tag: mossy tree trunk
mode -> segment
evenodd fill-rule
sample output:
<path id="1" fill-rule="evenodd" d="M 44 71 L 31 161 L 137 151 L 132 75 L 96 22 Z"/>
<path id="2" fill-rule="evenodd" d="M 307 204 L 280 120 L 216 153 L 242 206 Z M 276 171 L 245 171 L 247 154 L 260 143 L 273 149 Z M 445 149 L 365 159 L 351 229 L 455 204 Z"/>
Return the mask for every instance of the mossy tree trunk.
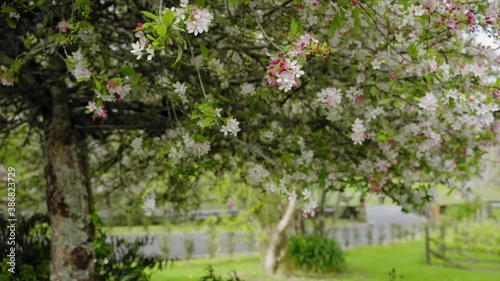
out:
<path id="1" fill-rule="evenodd" d="M 87 149 L 84 135 L 72 127 L 69 115 L 68 96 L 60 89 L 55 87 L 51 89 L 52 110 L 45 115 L 44 133 L 45 137 L 45 156 L 47 161 L 45 170 L 46 184 L 46 200 L 51 223 L 52 234 L 51 255 L 51 281 L 83 281 L 94 280 L 93 245 L 94 228 L 90 219 L 91 209 L 91 196 L 87 165 Z"/>

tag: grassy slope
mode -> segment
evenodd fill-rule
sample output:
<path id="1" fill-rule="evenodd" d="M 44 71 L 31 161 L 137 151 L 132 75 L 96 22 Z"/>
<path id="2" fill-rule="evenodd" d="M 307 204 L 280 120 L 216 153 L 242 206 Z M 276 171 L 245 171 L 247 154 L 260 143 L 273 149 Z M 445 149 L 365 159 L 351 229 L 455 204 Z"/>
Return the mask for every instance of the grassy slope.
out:
<path id="1" fill-rule="evenodd" d="M 348 269 L 346 273 L 340 275 L 308 276 L 302 274 L 289 278 L 270 278 L 263 273 L 258 256 L 253 255 L 228 258 L 204 259 L 187 262 L 181 262 L 166 270 L 154 274 L 151 281 L 174 281 L 197 280 L 203 275 L 203 269 L 211 263 L 218 274 L 226 274 L 234 270 L 246 281 L 308 280 L 312 281 L 327 280 L 356 281 L 389 281 L 388 273 L 395 267 L 397 275 L 403 275 L 403 281 L 500 281 L 500 273 L 473 272 L 438 266 L 429 266 L 425 265 L 424 246 L 422 241 L 408 243 L 397 243 L 380 246 L 362 247 L 350 250 L 347 257 Z"/>

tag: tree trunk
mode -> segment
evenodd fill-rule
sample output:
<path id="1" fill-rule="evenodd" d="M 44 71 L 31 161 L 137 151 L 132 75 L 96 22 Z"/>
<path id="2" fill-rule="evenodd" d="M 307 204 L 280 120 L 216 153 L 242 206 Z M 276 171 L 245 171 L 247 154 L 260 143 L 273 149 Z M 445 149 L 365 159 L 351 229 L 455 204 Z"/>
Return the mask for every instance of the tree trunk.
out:
<path id="1" fill-rule="evenodd" d="M 326 196 L 328 192 L 328 189 L 324 188 L 321 192 L 321 196 L 317 210 L 318 210 L 316 218 L 313 219 L 318 221 L 314 223 L 315 229 L 314 234 L 321 236 L 319 237 L 324 237 L 325 233 L 325 210 L 324 212 L 326 200 Z"/>
<path id="2" fill-rule="evenodd" d="M 435 221 L 439 221 L 440 217 L 440 207 L 439 202 L 436 201 L 433 206 L 432 209 L 432 220 Z"/>
<path id="3" fill-rule="evenodd" d="M 272 233 L 268 247 L 267 253 L 264 260 L 264 267 L 267 274 L 273 275 L 279 272 L 280 267 L 285 257 L 288 243 L 288 236 L 286 230 L 290 222 L 293 218 L 293 214 L 296 207 L 296 200 L 291 200 L 288 204 L 285 212 L 283 216 L 279 222 L 276 228 Z"/>
<path id="4" fill-rule="evenodd" d="M 51 241 L 51 281 L 88 281 L 94 279 L 93 246 L 94 227 L 90 219 L 91 207 L 91 195 L 87 167 L 87 150 L 84 135 L 72 128 L 69 113 L 68 96 L 59 89 L 54 87 L 51 94 L 52 102 L 52 112 L 46 116 L 44 127 L 45 141 L 45 156 L 47 160 L 45 171 L 46 183 L 46 197 L 52 232 Z"/>

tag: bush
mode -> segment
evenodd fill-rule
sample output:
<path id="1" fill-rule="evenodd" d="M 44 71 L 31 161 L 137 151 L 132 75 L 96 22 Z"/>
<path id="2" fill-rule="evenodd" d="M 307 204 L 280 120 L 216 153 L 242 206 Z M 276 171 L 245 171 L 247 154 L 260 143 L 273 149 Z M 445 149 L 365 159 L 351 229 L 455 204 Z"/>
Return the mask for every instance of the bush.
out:
<path id="1" fill-rule="evenodd" d="M 159 269 L 165 264 L 157 257 L 145 257 L 140 248 L 151 243 L 150 238 L 144 237 L 131 242 L 115 237 L 108 237 L 102 230 L 102 223 L 95 214 L 92 219 L 96 228 L 96 234 L 94 239 L 95 261 L 95 281 L 136 280 L 150 280 L 144 269 L 151 269 L 159 264 Z M 25 217 L 18 214 L 16 225 L 16 274 L 3 274 L 8 268 L 7 260 L 1 260 L 0 271 L 0 281 L 48 281 L 50 277 L 50 243 L 51 245 L 49 219 L 44 213 Z M 7 244 L 8 231 L 7 227 L 8 223 L 7 218 L 0 213 L 0 253 L 2 257 L 6 257 L 11 246 Z"/>
<path id="2" fill-rule="evenodd" d="M 0 274 L 0 281 L 28 281 L 49 280 L 50 274 L 50 237 L 48 233 L 49 229 L 49 220 L 46 215 L 37 214 L 27 217 L 17 214 L 16 229 L 15 246 L 8 245 L 9 230 L 7 227 L 10 223 L 5 215 L 0 212 L 0 251 L 1 257 L 6 259 L 1 260 L 0 270 L 3 274 Z M 7 256 L 10 251 L 10 247 L 16 247 L 15 258 L 15 274 L 11 274 L 7 271 L 10 267 L 7 263 Z"/>
<path id="3" fill-rule="evenodd" d="M 339 272 L 345 268 L 345 255 L 343 250 L 341 249 L 336 240 L 326 238 L 317 236 L 295 236 L 291 238 L 289 250 L 292 261 L 294 267 L 306 271 L 310 271 L 318 273 Z"/>

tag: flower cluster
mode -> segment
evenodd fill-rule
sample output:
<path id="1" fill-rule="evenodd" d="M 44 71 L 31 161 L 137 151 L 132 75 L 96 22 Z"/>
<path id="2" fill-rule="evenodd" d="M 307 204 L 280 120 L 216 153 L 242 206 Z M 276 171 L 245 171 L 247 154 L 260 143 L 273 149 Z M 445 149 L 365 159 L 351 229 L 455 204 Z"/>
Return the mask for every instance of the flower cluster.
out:
<path id="1" fill-rule="evenodd" d="M 152 215 L 152 211 L 155 209 L 156 205 L 156 195 L 153 193 L 152 193 L 142 197 L 144 214 L 147 216 L 151 216 Z"/>
<path id="2" fill-rule="evenodd" d="M 180 99 L 181 99 L 182 103 L 187 104 L 188 102 L 187 95 L 186 97 L 187 87 L 184 82 L 182 83 L 178 81 L 177 82 L 173 84 L 174 91 L 175 95 L 176 93 Z"/>
<path id="3" fill-rule="evenodd" d="M 224 133 L 224 136 L 227 136 L 228 133 L 231 134 L 236 137 L 238 132 L 242 130 L 239 127 L 239 122 L 234 118 L 229 118 L 226 123 L 227 124 L 222 126 L 220 131 Z"/>
<path id="4" fill-rule="evenodd" d="M 296 60 L 291 61 L 282 57 L 283 58 L 271 59 L 270 62 L 269 69 L 268 74 L 269 72 L 270 77 L 275 77 L 275 82 L 272 78 L 268 78 L 268 83 L 272 84 L 276 83 L 279 87 L 279 90 L 284 90 L 282 91 L 287 92 L 293 88 L 291 87 L 297 87 L 298 85 L 294 78 L 299 78 L 305 73 L 301 69 L 300 63 Z"/>
<path id="5" fill-rule="evenodd" d="M 137 60 L 141 60 L 142 56 L 147 54 L 147 60 L 152 60 L 155 55 L 155 50 L 159 50 L 161 55 L 165 55 L 165 50 L 168 45 L 172 45 L 172 42 L 184 42 L 185 40 L 181 38 L 173 38 L 180 35 L 178 31 L 186 29 L 187 33 L 197 35 L 204 32 L 208 32 L 214 17 L 207 8 L 201 8 L 194 6 L 188 5 L 188 1 L 184 0 L 180 2 L 180 7 L 165 8 L 157 15 L 147 12 L 142 13 L 154 22 L 143 23 L 138 23 L 135 32 L 135 37 L 139 39 L 132 45 L 131 53 L 137 56 Z M 150 41 L 154 41 L 153 45 Z"/>
<path id="6" fill-rule="evenodd" d="M 76 50 L 78 51 L 72 53 L 72 55 L 68 57 L 69 64 L 71 72 L 77 80 L 83 79 L 87 79 L 91 77 L 91 70 L 87 67 L 87 63 L 82 53 L 81 49 Z"/>
<path id="7" fill-rule="evenodd" d="M 70 22 L 66 20 L 62 20 L 56 25 L 56 29 L 57 29 L 65 33 L 68 33 L 70 24 Z"/>
<path id="8" fill-rule="evenodd" d="M 213 15 L 209 11 L 208 9 L 204 8 L 191 7 L 190 15 L 185 22 L 187 31 L 188 33 L 192 33 L 196 36 L 201 33 L 208 32 L 211 23 L 213 19 Z"/>
<path id="9" fill-rule="evenodd" d="M 170 144 L 171 143 L 170 147 L 168 150 L 168 156 L 172 161 L 172 165 L 176 165 L 180 163 L 181 160 L 189 157 L 193 157 L 198 158 L 202 156 L 207 154 L 210 150 L 210 144 L 205 141 L 201 141 L 197 142 L 186 132 L 182 130 L 170 130 L 167 135 L 170 140 L 171 138 Z"/>
<path id="10" fill-rule="evenodd" d="M 0 81 L 3 86 L 13 86 L 14 84 L 14 83 L 7 75 L 3 75 L 3 77 L 2 75 Z"/>
<path id="11" fill-rule="evenodd" d="M 137 56 L 135 59 L 140 60 L 145 53 L 148 54 L 147 59 L 147 60 L 151 60 L 154 56 L 154 49 L 150 43 L 150 40 L 146 37 L 144 32 L 139 29 L 142 27 L 142 23 L 138 23 L 137 28 L 138 31 L 135 33 L 135 37 L 139 40 L 134 43 L 132 43 L 132 48 L 131 53 Z"/>
<path id="12" fill-rule="evenodd" d="M 107 90 L 110 94 L 114 94 L 118 96 L 118 99 L 120 102 L 124 100 L 125 96 L 129 94 L 131 90 L 131 86 L 129 84 L 121 85 L 119 84 L 121 83 L 115 80 L 109 80 L 107 84 Z"/>
<path id="13" fill-rule="evenodd" d="M 255 186 L 261 183 L 265 178 L 269 177 L 270 173 L 264 168 L 260 165 L 255 165 L 254 167 L 250 169 L 249 174 L 250 183 Z"/>
<path id="14" fill-rule="evenodd" d="M 94 102 L 90 101 L 86 107 L 87 113 L 92 113 L 93 115 L 93 120 L 95 120 L 97 118 L 106 118 L 107 116 L 107 112 L 104 105 L 101 104 L 99 105 Z"/>
<path id="15" fill-rule="evenodd" d="M 367 136 L 365 133 L 366 129 L 363 124 L 363 123 L 360 119 L 356 118 L 354 124 L 352 124 L 352 133 L 351 138 L 355 145 L 356 144 L 362 144 L 364 140 L 365 140 Z"/>
<path id="16" fill-rule="evenodd" d="M 299 78 L 305 73 L 301 68 L 306 58 L 310 56 L 316 56 L 325 59 L 330 55 L 331 48 L 326 45 L 326 43 L 319 47 L 319 41 L 309 34 L 302 34 L 298 40 L 294 39 L 289 51 L 284 54 L 281 54 L 277 57 L 271 57 L 268 69 L 268 76 L 266 79 L 269 84 L 274 85 L 274 84 L 278 85 L 280 90 L 287 92 L 299 85 L 295 79 L 295 78 Z"/>

